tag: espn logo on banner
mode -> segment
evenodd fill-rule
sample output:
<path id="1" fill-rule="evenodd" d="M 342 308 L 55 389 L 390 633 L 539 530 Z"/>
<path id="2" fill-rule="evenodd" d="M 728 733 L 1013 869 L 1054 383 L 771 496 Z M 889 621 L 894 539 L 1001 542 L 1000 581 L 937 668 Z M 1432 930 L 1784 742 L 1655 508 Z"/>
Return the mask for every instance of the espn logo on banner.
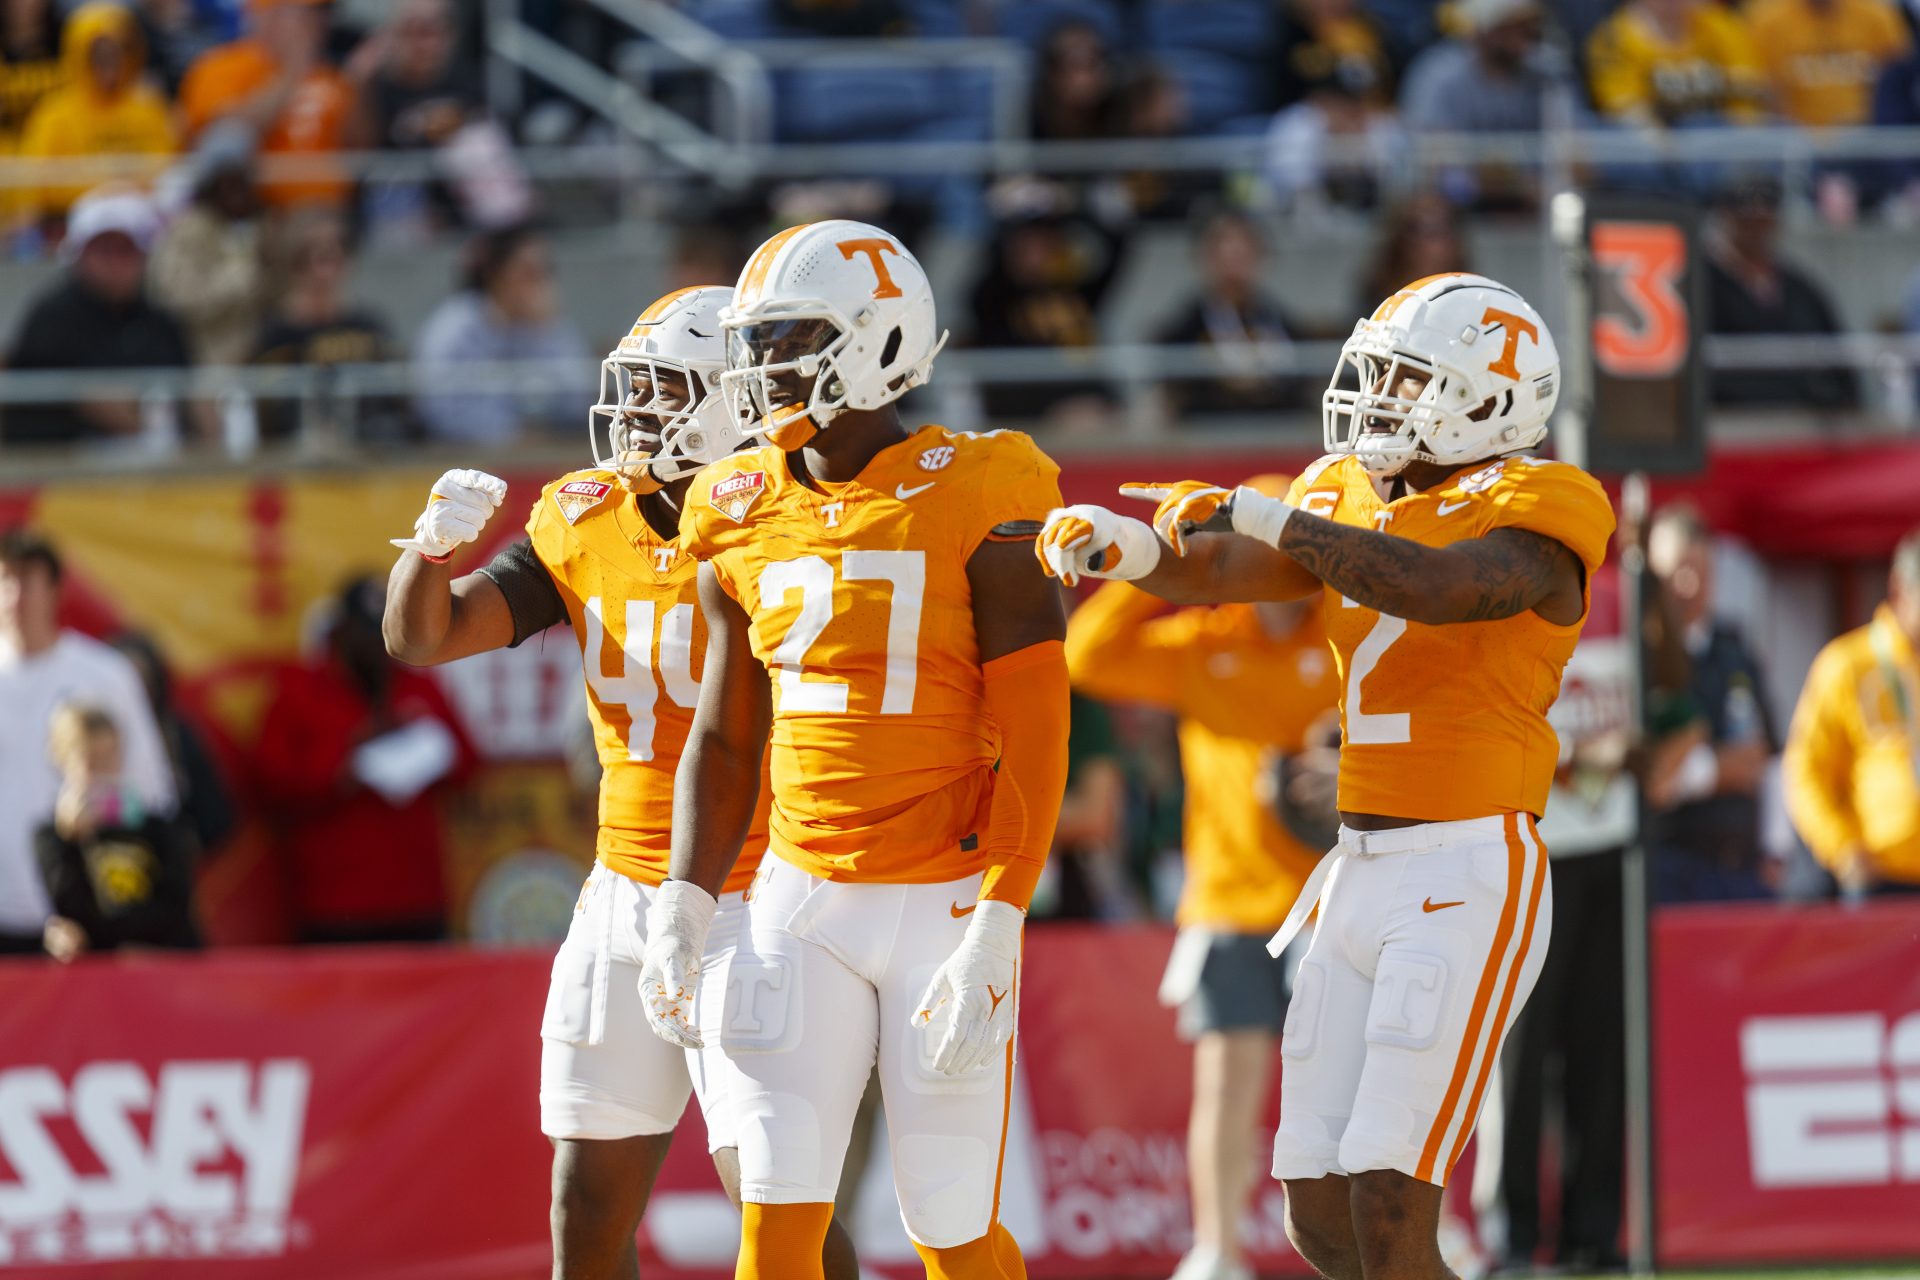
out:
<path id="1" fill-rule="evenodd" d="M 1745 1078 L 1751 1172 L 1755 1186 L 1762 1188 L 1869 1186 L 1920 1181 L 1920 1011 L 1891 1022 L 1878 1013 L 1749 1018 L 1741 1025 L 1740 1050 Z"/>

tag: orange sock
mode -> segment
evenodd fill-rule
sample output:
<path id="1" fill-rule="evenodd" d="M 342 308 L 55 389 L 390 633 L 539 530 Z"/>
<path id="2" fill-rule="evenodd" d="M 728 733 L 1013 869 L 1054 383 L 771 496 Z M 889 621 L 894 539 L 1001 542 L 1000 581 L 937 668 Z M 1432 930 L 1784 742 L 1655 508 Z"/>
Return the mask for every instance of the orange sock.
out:
<path id="1" fill-rule="evenodd" d="M 995 1221 L 986 1235 L 961 1245 L 938 1249 L 915 1242 L 915 1247 L 923 1262 L 928 1280 L 1026 1280 L 1027 1274 L 1018 1245 L 1002 1225 Z"/>
<path id="2" fill-rule="evenodd" d="M 736 1267 L 736 1280 L 824 1280 L 822 1250 L 833 1214 L 832 1203 L 766 1204 L 744 1203 L 742 1237 Z"/>

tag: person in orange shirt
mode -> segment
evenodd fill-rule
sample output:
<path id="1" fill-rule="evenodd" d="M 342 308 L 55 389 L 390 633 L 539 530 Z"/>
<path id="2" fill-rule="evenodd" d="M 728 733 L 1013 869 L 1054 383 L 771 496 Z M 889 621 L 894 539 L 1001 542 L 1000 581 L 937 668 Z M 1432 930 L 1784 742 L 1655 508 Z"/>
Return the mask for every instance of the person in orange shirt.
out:
<path id="1" fill-rule="evenodd" d="M 1187 1143 L 1194 1244 L 1174 1280 L 1250 1280 L 1237 1232 L 1254 1176 L 1252 1136 L 1264 1107 L 1287 1000 L 1287 970 L 1265 952 L 1265 942 L 1282 923 L 1329 841 L 1309 844 L 1284 819 L 1298 810 L 1294 798 L 1276 794 L 1282 785 L 1297 790 L 1303 768 L 1327 783 L 1324 818 L 1331 823 L 1331 770 L 1313 757 L 1336 755 L 1323 741 L 1337 708 L 1339 684 L 1316 601 L 1269 602 L 1188 608 L 1168 614 L 1162 601 L 1124 582 L 1105 585 L 1070 616 L 1066 643 L 1069 672 L 1078 690 L 1105 700 L 1148 703 L 1176 713 L 1185 786 L 1186 878 L 1177 916 L 1181 928 L 1161 991 L 1162 1002 L 1179 1006 L 1181 1035 L 1194 1042 L 1194 1093 Z M 1287 492 L 1289 477 L 1258 477 L 1248 485 L 1277 497 Z"/>
<path id="2" fill-rule="evenodd" d="M 392 571 L 384 628 L 390 653 L 414 665 L 434 665 L 518 644 L 551 626 L 569 624 L 583 655 L 588 706 L 601 773 L 597 858 L 555 962 L 543 1021 L 539 1102 L 541 1129 L 554 1145 L 552 1224 L 555 1280 L 592 1280 L 637 1275 L 633 1237 L 691 1089 L 699 1101 L 716 1170 L 730 1194 L 738 1196 L 737 1082 L 717 1049 L 683 1052 L 648 1032 L 637 974 L 645 913 L 665 876 L 675 770 L 687 740 L 701 679 L 705 637 L 695 601 L 695 564 L 680 542 L 676 520 L 697 469 L 747 440 L 725 415 L 714 380 L 724 360 L 717 315 L 733 291 L 709 286 L 677 290 L 652 303 L 603 363 L 600 401 L 588 412 L 596 467 L 564 475 L 540 492 L 527 521 L 528 540 L 514 543 L 481 570 L 455 578 L 447 561 L 460 546 L 475 539 L 505 498 L 505 482 L 479 471 L 456 470 L 441 477 Z M 720 893 L 722 926 L 710 934 L 701 1017 L 718 1022 L 748 885 L 766 842 L 765 805 L 754 816 L 744 855 Z M 844 1230 L 836 1226 L 825 1242 L 827 1275 L 853 1280 L 859 1269 Z"/>
<path id="3" fill-rule="evenodd" d="M 1409 283 L 1357 324 L 1322 402 L 1327 455 L 1296 478 L 1285 500 L 1196 482 L 1123 486 L 1123 495 L 1159 502 L 1152 526 L 1089 504 L 1055 510 L 1036 545 L 1048 570 L 1070 582 L 1086 575 L 1132 580 L 1161 597 L 1189 603 L 1296 599 L 1318 592 L 1341 683 L 1340 840 L 1315 869 L 1269 949 L 1278 955 L 1320 907 L 1283 1030 L 1282 1102 L 1271 1171 L 1285 1183 L 1289 1237 L 1322 1276 L 1446 1280 L 1437 1242 L 1442 1189 L 1476 1125 L 1505 1035 L 1538 978 L 1552 925 L 1547 858 L 1536 829 L 1559 759 L 1547 714 L 1588 611 L 1590 577 L 1603 561 L 1615 521 L 1604 489 L 1580 469 L 1529 455 L 1544 442 L 1562 371 L 1544 319 L 1514 291 L 1488 278 L 1455 272 Z"/>
<path id="4" fill-rule="evenodd" d="M 193 63 L 181 85 L 180 105 L 188 135 L 196 135 L 215 119 L 238 118 L 260 137 L 262 156 L 319 159 L 348 148 L 355 97 L 350 81 L 325 61 L 329 16 L 326 0 L 247 0 L 249 33 L 244 39 L 209 50 Z M 351 183 L 324 165 L 322 173 L 263 182 L 261 196 L 276 208 L 311 203 L 339 204 L 347 198 Z"/>
<path id="5" fill-rule="evenodd" d="M 1059 501 L 1058 469 L 1025 434 L 906 427 L 894 402 L 927 379 L 942 340 L 927 274 L 895 236 L 866 224 L 835 219 L 782 231 L 750 258 L 722 321 L 729 348 L 722 386 L 738 419 L 759 424 L 770 445 L 721 460 L 697 477 L 680 525 L 687 548 L 701 560 L 699 594 L 710 637 L 700 702 L 677 782 L 670 875 L 649 915 L 643 980 L 650 1023 L 670 1043 L 701 1043 L 690 1009 L 705 933 L 755 804 L 760 753 L 772 735 L 770 852 L 753 887 L 722 1046 L 748 1083 L 741 1123 L 743 1234 L 736 1274 L 744 1280 L 820 1280 L 819 1255 L 857 1106 L 876 1061 L 902 1219 L 932 1280 L 1009 1280 L 1026 1275 L 1017 1243 L 1001 1220 L 1001 1179 L 1014 1078 L 1014 1043 L 1025 911 L 1050 848 L 1066 782 L 1068 695 L 1062 599 L 1031 558 L 1041 518 Z"/>

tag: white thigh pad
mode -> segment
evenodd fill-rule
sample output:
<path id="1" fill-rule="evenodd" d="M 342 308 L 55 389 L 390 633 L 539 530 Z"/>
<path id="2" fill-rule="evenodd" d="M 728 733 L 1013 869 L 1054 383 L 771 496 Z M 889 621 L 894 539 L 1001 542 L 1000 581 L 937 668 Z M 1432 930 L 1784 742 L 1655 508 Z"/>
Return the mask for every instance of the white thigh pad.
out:
<path id="1" fill-rule="evenodd" d="M 803 1030 L 803 1002 L 797 990 L 801 967 L 796 957 L 776 951 L 779 941 L 755 936 L 753 944 L 771 942 L 772 946 L 744 945 L 732 956 L 728 969 L 720 1040 L 728 1054 L 783 1052 L 797 1046 Z"/>
<path id="2" fill-rule="evenodd" d="M 1417 1051 L 1431 1049 L 1442 1032 L 1446 1014 L 1451 969 L 1447 960 L 1439 955 L 1395 949 L 1378 960 L 1366 1026 L 1367 1042 Z"/>
<path id="3" fill-rule="evenodd" d="M 575 945 L 571 935 L 555 955 L 540 1032 L 543 1038 L 571 1044 L 586 1044 L 589 1040 L 592 1028 L 592 1015 L 599 964 L 593 949 L 586 945 Z"/>
<path id="4" fill-rule="evenodd" d="M 1282 1044 L 1282 1059 L 1298 1061 L 1311 1057 L 1317 1048 L 1321 1037 L 1328 983 L 1324 965 L 1310 957 L 1301 962 L 1296 972 L 1283 1027 Z"/>
<path id="5" fill-rule="evenodd" d="M 734 1126 L 745 1198 L 758 1203 L 811 1203 L 833 1200 L 841 1161 L 834 1160 L 828 1169 L 818 1113 L 811 1099 L 796 1093 L 744 1092 L 732 1098 Z"/>
<path id="6" fill-rule="evenodd" d="M 555 955 L 541 1028 L 543 1038 L 576 1045 L 599 1044 L 604 1040 L 611 952 L 610 934 L 621 888 L 635 901 L 640 897 L 633 883 L 597 864 L 583 885 L 566 937 Z"/>
<path id="7" fill-rule="evenodd" d="M 907 1230 L 916 1241 L 934 1248 L 948 1248 L 982 1236 L 992 1217 L 991 1199 L 999 1158 L 998 1145 L 979 1137 L 918 1134 L 905 1134 L 893 1146 L 896 1191 Z"/>
<path id="8" fill-rule="evenodd" d="M 880 1030 L 882 1037 L 897 1037 L 900 1050 L 899 1061 L 906 1066 L 897 1079 L 914 1093 L 925 1095 L 965 1095 L 990 1093 L 998 1097 L 1004 1090 L 1006 1055 L 998 1052 L 976 1069 L 953 1076 L 933 1067 L 933 1058 L 948 1025 L 943 1010 L 923 1024 L 918 1018 L 883 1018 Z M 899 992 L 923 993 L 939 967 L 933 963 L 904 968 L 905 979 L 889 978 L 889 986 Z"/>

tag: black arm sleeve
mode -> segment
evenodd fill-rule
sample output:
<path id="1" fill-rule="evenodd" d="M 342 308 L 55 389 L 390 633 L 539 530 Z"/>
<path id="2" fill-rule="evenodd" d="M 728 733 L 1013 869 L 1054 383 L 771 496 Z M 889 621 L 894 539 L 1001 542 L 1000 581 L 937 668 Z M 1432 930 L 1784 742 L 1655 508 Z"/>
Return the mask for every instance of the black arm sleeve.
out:
<path id="1" fill-rule="evenodd" d="M 552 578 L 527 541 L 519 541 L 507 547 L 479 571 L 498 586 L 506 600 L 514 625 L 514 637 L 509 647 L 517 647 L 531 636 L 569 619 L 565 604 Z"/>

